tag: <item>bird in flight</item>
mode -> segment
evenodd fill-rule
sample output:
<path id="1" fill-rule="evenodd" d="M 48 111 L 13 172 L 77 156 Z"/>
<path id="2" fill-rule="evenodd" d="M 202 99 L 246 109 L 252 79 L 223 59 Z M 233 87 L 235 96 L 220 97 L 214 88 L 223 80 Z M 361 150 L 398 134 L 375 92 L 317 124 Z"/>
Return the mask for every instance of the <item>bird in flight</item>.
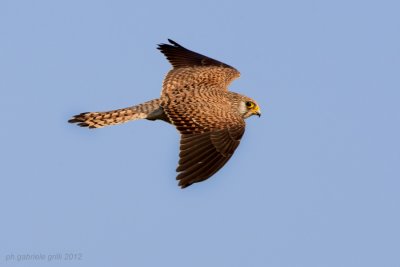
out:
<path id="1" fill-rule="evenodd" d="M 181 135 L 180 144 L 179 164 L 176 170 L 178 174 L 176 178 L 181 188 L 185 188 L 195 183 L 206 180 L 222 168 L 231 157 L 238 146 L 245 130 L 245 120 L 253 115 L 261 116 L 261 111 L 255 100 L 243 95 L 228 91 L 228 87 L 232 81 L 240 76 L 239 71 L 228 65 L 190 50 L 169 39 L 169 44 L 161 44 L 157 47 L 166 57 L 173 67 L 167 74 L 163 82 L 160 98 L 154 99 L 135 106 L 104 112 L 88 112 L 73 116 L 68 122 L 75 123 L 81 127 L 96 128 L 119 124 L 138 119 L 157 120 L 162 120 L 175 126 Z"/>

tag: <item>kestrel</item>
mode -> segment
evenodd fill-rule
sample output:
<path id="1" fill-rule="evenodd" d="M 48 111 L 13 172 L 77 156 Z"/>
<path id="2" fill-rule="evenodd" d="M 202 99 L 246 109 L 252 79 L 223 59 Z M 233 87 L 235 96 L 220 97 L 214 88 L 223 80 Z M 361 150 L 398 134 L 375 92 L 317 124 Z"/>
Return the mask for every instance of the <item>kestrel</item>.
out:
<path id="1" fill-rule="evenodd" d="M 253 115 L 261 115 L 259 105 L 252 99 L 240 94 L 228 91 L 228 87 L 232 81 L 240 76 L 239 71 L 228 65 L 185 48 L 172 40 L 168 39 L 170 44 L 161 44 L 157 47 L 166 57 L 173 67 L 167 74 L 163 82 L 160 98 L 154 99 L 141 104 L 121 109 L 104 112 L 89 112 L 76 115 L 68 122 L 77 123 L 80 127 L 99 128 L 106 126 L 119 124 L 138 119 L 157 120 L 163 120 L 175 126 L 181 135 L 180 144 L 179 164 L 176 170 L 178 174 L 176 178 L 182 188 L 188 187 L 192 184 L 206 180 L 222 168 L 231 157 L 238 146 L 245 130 L 245 119 Z"/>

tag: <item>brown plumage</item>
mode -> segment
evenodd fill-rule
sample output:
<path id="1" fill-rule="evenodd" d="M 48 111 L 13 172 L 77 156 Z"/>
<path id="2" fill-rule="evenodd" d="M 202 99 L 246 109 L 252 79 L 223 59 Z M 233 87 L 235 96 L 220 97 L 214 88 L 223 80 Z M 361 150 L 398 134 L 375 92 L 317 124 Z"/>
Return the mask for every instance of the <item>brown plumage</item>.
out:
<path id="1" fill-rule="evenodd" d="M 83 127 L 96 128 L 123 123 L 132 120 L 140 119 L 157 120 L 163 120 L 174 125 L 181 134 L 179 167 L 177 168 L 179 185 L 184 188 L 194 183 L 206 180 L 223 167 L 233 154 L 239 143 L 245 129 L 245 119 L 253 115 L 261 116 L 260 109 L 254 100 L 242 95 L 228 91 L 229 84 L 241 75 L 236 69 L 226 64 L 189 50 L 169 39 L 170 44 L 160 44 L 158 48 L 167 58 L 173 67 L 165 77 L 160 98 L 127 108 L 105 112 L 96 112 L 82 113 L 73 117 L 69 122 Z"/>
<path id="2" fill-rule="evenodd" d="M 76 115 L 71 119 L 67 122 L 76 123 L 81 127 L 98 128 L 111 125 L 115 125 L 138 119 L 144 119 L 148 117 L 148 115 L 160 108 L 160 99 L 156 99 L 134 106 L 126 108 L 115 110 L 103 112 L 87 112 Z"/>

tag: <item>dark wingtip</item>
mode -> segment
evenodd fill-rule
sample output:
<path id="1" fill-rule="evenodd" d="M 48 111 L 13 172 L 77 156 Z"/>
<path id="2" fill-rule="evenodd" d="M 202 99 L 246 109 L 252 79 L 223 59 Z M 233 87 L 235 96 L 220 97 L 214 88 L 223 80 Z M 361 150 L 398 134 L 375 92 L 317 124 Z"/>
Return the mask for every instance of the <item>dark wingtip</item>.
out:
<path id="1" fill-rule="evenodd" d="M 193 184 L 189 183 L 184 184 L 180 182 L 178 185 L 178 187 L 179 185 L 181 189 L 184 189 L 190 186 L 191 185 Z"/>
<path id="2" fill-rule="evenodd" d="M 165 48 L 170 47 L 183 48 L 183 46 L 182 46 L 176 42 L 171 39 L 168 38 L 167 41 L 168 39 L 169 44 L 165 43 L 162 43 L 158 44 L 158 45 L 157 49 L 163 51 Z"/>
<path id="3" fill-rule="evenodd" d="M 201 66 L 215 66 L 229 68 L 235 69 L 234 68 L 226 64 L 198 53 L 188 49 L 179 44 L 171 39 L 167 39 L 170 44 L 163 43 L 158 45 L 157 49 L 163 53 L 174 68 L 184 67 Z"/>
<path id="4" fill-rule="evenodd" d="M 171 39 L 166 39 L 168 40 L 170 44 L 174 45 L 176 47 L 183 47 L 181 45 Z"/>

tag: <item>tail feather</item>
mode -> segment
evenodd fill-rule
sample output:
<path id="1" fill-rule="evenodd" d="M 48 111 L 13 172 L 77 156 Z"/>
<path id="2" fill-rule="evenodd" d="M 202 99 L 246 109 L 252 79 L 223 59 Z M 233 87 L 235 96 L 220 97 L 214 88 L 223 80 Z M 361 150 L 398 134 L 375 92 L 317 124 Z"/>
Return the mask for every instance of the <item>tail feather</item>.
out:
<path id="1" fill-rule="evenodd" d="M 67 122 L 72 123 L 77 123 L 78 126 L 92 128 L 100 128 L 106 126 L 119 124 L 127 122 L 133 120 L 141 119 L 145 119 L 152 112 L 160 107 L 160 99 L 155 99 L 150 101 L 134 106 L 126 108 L 104 112 L 87 112 L 76 115 Z"/>

